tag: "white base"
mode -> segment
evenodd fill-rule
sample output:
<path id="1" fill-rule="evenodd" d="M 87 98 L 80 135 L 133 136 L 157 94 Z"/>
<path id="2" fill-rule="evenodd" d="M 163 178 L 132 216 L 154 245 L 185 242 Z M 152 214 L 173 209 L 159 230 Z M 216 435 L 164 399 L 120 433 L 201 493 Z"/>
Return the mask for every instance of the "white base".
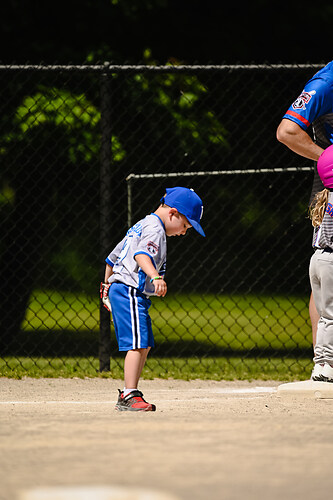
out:
<path id="1" fill-rule="evenodd" d="M 63 486 L 61 487 L 48 487 L 33 489 L 21 492 L 19 500 L 176 500 L 175 497 L 166 493 L 150 490 L 146 490 L 138 488 L 129 488 L 114 486 L 93 486 L 79 487 L 69 486 L 67 487 Z"/>
<path id="2" fill-rule="evenodd" d="M 284 396 L 300 396 L 313 398 L 320 399 L 333 399 L 333 383 L 308 380 L 304 381 L 287 383 L 278 386 L 277 391 L 277 395 Z"/>

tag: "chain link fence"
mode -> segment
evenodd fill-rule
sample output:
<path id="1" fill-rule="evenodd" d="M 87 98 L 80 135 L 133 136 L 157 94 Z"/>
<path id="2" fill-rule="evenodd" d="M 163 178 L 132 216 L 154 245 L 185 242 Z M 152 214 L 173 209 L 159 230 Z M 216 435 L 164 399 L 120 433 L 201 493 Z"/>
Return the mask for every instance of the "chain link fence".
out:
<path id="1" fill-rule="evenodd" d="M 0 176 L 0 249 L 1 269 L 0 292 L 0 370 L 16 364 L 28 371 L 42 366 L 69 367 L 73 371 L 90 367 L 98 371 L 107 371 L 122 364 L 107 311 L 100 307 L 98 295 L 99 283 L 104 273 L 104 259 L 125 233 L 128 225 L 156 209 L 166 187 L 181 185 L 194 188 L 204 201 L 203 226 L 207 236 L 205 240 L 195 233 L 168 240 L 167 297 L 155 298 L 151 309 L 156 345 L 146 366 L 167 370 L 162 362 L 167 358 L 180 367 L 199 367 L 211 375 L 232 362 L 241 366 L 254 361 L 278 359 L 295 367 L 310 367 L 312 354 L 311 328 L 308 316 L 309 281 L 308 265 L 311 254 L 311 225 L 306 215 L 313 174 L 311 161 L 298 157 L 276 141 L 275 132 L 282 115 L 313 73 L 324 65 L 178 66 L 116 66 L 101 64 L 88 66 L 0 66 L 1 171 Z"/>

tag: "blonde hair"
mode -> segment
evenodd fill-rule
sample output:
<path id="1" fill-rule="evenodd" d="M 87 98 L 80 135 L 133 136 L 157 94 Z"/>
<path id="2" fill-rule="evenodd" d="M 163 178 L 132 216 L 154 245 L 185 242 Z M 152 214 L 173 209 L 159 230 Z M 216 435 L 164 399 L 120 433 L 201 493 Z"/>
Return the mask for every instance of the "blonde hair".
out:
<path id="1" fill-rule="evenodd" d="M 325 213 L 326 207 L 328 202 L 329 190 L 326 188 L 316 194 L 309 208 L 309 218 L 311 219 L 313 227 L 317 227 L 321 225 Z"/>

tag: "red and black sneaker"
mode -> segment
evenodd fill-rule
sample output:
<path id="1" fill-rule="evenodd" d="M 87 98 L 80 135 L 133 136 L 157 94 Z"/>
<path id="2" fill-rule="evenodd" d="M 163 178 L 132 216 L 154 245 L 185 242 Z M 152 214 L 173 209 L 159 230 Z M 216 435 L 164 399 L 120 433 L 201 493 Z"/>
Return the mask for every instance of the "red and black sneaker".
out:
<path id="1" fill-rule="evenodd" d="M 131 391 L 125 398 L 122 391 L 118 389 L 119 392 L 118 399 L 115 409 L 122 411 L 155 411 L 157 407 L 153 404 L 148 403 L 143 399 L 143 395 L 141 391 L 137 390 Z"/>

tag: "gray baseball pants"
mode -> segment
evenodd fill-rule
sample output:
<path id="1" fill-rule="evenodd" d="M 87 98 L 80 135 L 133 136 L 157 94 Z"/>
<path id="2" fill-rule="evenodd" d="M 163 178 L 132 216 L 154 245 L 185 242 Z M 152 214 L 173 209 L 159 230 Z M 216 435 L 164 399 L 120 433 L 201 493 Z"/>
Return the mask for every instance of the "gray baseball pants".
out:
<path id="1" fill-rule="evenodd" d="M 316 344 L 314 347 L 314 363 L 326 363 L 333 365 L 333 252 L 326 249 L 317 249 L 314 253 L 310 260 L 309 273 L 312 290 L 315 303 L 320 318 L 318 322 Z"/>

